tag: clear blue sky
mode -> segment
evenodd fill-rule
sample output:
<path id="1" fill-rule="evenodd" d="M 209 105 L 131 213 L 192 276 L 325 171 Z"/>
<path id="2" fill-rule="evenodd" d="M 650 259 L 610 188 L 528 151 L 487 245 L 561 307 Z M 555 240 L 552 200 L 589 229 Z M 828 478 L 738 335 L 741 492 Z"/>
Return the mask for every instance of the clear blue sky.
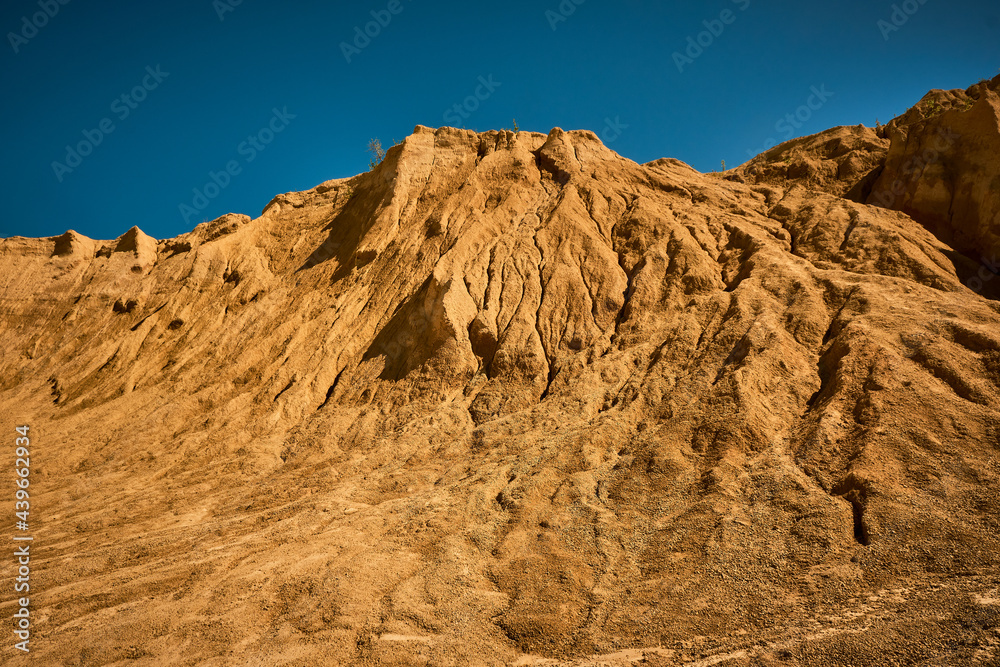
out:
<path id="1" fill-rule="evenodd" d="M 71 228 L 94 238 L 113 239 L 135 224 L 157 239 L 173 236 L 230 211 L 257 216 L 272 196 L 367 170 L 366 141 L 378 136 L 386 145 L 409 134 L 415 125 L 460 125 L 481 131 L 517 125 L 526 130 L 589 129 L 604 135 L 612 149 L 638 162 L 674 156 L 703 171 L 740 164 L 774 140 L 813 133 L 832 126 L 884 121 L 902 112 L 931 88 L 962 88 L 997 74 L 1000 63 L 1000 2 L 984 0 L 908 0 L 893 19 L 893 3 L 852 0 L 825 3 L 737 0 L 667 3 L 642 0 L 575 0 L 529 2 L 384 0 L 357 2 L 266 2 L 262 0 L 179 0 L 148 3 L 70 0 L 7 0 L 0 11 L 3 104 L 0 235 L 51 236 Z M 234 171 L 202 201 L 194 195 L 229 164 Z M 376 36 L 345 54 L 343 47 L 374 21 L 367 29 Z M 676 60 L 700 35 L 704 48 L 686 63 Z M 786 114 L 798 112 L 805 121 L 778 125 Z M 812 96 L 811 87 L 833 93 L 826 100 Z M 81 143 L 86 156 L 66 155 Z M 275 119 L 273 109 L 293 116 Z"/>

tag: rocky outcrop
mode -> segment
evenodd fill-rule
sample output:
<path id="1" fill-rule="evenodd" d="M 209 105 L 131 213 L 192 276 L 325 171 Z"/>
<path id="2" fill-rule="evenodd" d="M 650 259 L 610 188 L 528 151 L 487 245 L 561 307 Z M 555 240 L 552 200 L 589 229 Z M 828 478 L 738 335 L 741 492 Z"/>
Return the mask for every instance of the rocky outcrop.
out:
<path id="1" fill-rule="evenodd" d="M 673 159 L 638 165 L 611 152 L 590 132 L 511 133 L 419 128 L 369 173 L 276 197 L 258 218 L 229 215 L 159 243 L 133 229 L 116 242 L 89 245 L 75 237 L 0 240 L 0 404 L 11 423 L 32 425 L 33 498 L 46 517 L 36 530 L 40 659 L 55 664 L 157 664 L 197 660 L 225 664 L 541 664 L 544 658 L 615 664 L 875 664 L 891 653 L 900 661 L 989 659 L 997 617 L 1000 402 L 1000 305 L 963 282 L 952 247 L 912 215 L 862 203 L 864 191 L 896 167 L 899 122 L 883 137 L 866 128 L 842 128 L 781 146 L 728 174 L 702 174 Z M 948 223 L 971 233 L 984 214 L 966 207 Z M 985 92 L 970 112 L 986 116 L 994 106 Z M 935 127 L 906 124 L 911 144 Z"/>
<path id="2" fill-rule="evenodd" d="M 901 211 L 914 218 L 959 252 L 979 258 L 988 257 L 997 273 L 996 253 L 1000 252 L 1000 93 L 1000 75 L 991 81 L 983 81 L 964 91 L 931 91 L 914 107 L 887 127 L 891 143 L 885 166 L 867 201 L 872 204 Z"/>
<path id="3" fill-rule="evenodd" d="M 834 128 L 814 135 L 791 140 L 762 153 L 743 165 L 726 173 L 726 178 L 752 184 L 765 184 L 788 188 L 792 183 L 856 201 L 863 202 L 869 197 L 873 186 L 883 168 L 890 141 L 881 136 L 883 130 L 859 126 Z"/>

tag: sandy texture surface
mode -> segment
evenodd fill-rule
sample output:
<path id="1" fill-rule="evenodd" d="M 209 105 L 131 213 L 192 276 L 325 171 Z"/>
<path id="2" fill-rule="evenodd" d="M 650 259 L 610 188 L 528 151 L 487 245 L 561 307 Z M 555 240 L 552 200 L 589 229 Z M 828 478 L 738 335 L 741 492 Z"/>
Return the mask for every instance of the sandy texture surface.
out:
<path id="1" fill-rule="evenodd" d="M 94 241 L 72 232 L 53 239 L 0 239 L 0 414 L 13 451 L 14 425 L 32 426 L 32 656 L 2 647 L 4 665 L 149 665 L 991 665 L 1000 660 L 1000 314 L 994 244 L 1000 236 L 1000 77 L 965 91 L 934 91 L 920 105 L 882 129 L 840 128 L 781 145 L 734 171 L 704 175 L 671 158 L 640 166 L 613 153 L 592 132 L 476 132 L 419 127 L 372 172 L 276 197 L 257 219 L 232 214 L 160 242 L 134 228 L 115 241 Z M 907 171 L 945 129 L 957 137 L 918 170 Z"/>

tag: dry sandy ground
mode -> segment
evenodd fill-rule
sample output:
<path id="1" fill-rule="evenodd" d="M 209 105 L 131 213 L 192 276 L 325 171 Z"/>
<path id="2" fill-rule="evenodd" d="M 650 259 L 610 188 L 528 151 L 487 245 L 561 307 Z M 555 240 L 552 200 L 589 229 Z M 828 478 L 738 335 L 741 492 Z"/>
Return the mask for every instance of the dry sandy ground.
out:
<path id="1" fill-rule="evenodd" d="M 987 665 L 1000 663 L 1000 301 L 995 259 L 1000 235 L 1000 77 L 964 91 L 936 91 L 884 128 L 844 127 L 783 144 L 728 173 L 702 174 L 671 158 L 640 166 L 609 151 L 592 132 L 476 132 L 419 127 L 372 172 L 276 197 L 258 218 L 228 215 L 172 240 L 156 241 L 134 228 L 114 242 L 93 241 L 72 232 L 53 239 L 0 239 L 0 416 L 13 453 L 15 426 L 31 426 L 31 657 L 3 645 L 2 664 L 19 665 Z M 8 594 L 0 610 L 9 619 L 17 607 Z"/>

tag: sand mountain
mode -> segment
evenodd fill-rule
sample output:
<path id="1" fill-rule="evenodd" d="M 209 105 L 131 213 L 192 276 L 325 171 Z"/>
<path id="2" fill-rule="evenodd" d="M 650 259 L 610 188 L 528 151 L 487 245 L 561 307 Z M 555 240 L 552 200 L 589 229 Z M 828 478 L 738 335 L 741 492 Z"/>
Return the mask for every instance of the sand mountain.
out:
<path id="1" fill-rule="evenodd" d="M 257 219 L 233 213 L 161 242 L 134 228 L 115 241 L 94 241 L 72 231 L 51 239 L 0 239 L 0 410 L 12 446 L 16 424 L 31 426 L 33 663 L 56 665 L 426 665 L 637 664 L 758 665 L 995 664 L 1000 658 L 1000 309 L 996 253 L 1000 240 L 1000 77 L 962 91 L 936 91 L 883 128 L 843 127 L 783 144 L 730 172 L 703 174 L 672 158 L 639 165 L 608 150 L 591 131 L 485 132 L 419 127 L 373 171 L 274 198 Z M 5 664 L 29 664 L 5 647 Z"/>

